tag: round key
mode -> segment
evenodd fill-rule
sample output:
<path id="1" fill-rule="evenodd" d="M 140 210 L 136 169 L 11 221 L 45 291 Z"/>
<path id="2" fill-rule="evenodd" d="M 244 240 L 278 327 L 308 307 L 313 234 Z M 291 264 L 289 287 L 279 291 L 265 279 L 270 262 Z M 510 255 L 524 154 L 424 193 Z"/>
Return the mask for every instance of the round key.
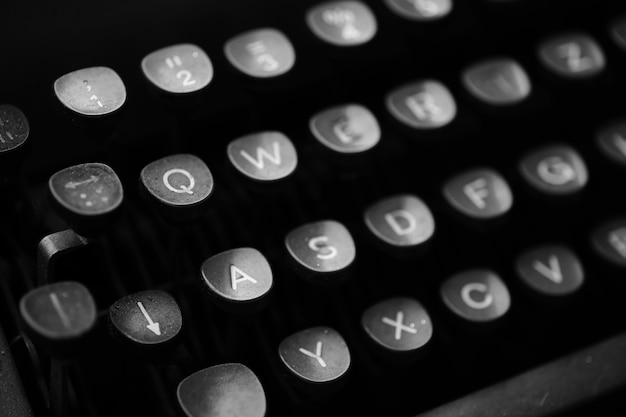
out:
<path id="1" fill-rule="evenodd" d="M 178 154 L 165 157 L 150 163 L 142 169 L 140 176 L 143 191 L 148 200 L 155 204 L 157 209 L 170 218 L 174 219 L 185 220 L 201 215 L 213 191 L 214 182 L 212 174 L 206 164 L 199 157 L 189 154 Z"/>
<path id="2" fill-rule="evenodd" d="M 581 190 L 586 184 L 588 180 L 588 175 L 585 163 L 576 150 L 566 145 L 556 145 L 543 148 L 536 151 L 532 152 L 523 158 L 520 164 L 520 171 L 522 175 L 530 185 L 542 192 L 553 195 L 565 195 L 574 193 Z"/>
<path id="3" fill-rule="evenodd" d="M 254 312 L 265 306 L 273 284 L 273 277 L 271 268 L 265 257 L 258 250 L 251 248 L 237 248 L 220 253 L 211 257 L 203 262 L 201 269 L 202 282 L 211 295 L 221 307 L 229 311 L 242 313 L 249 312 Z"/>
<path id="4" fill-rule="evenodd" d="M 228 41 L 225 45 L 225 53 L 227 58 L 232 65 L 246 75 L 257 78 L 262 78 L 275 77 L 284 74 L 290 70 L 295 63 L 295 52 L 293 47 L 285 35 L 275 29 L 267 28 L 250 31 L 242 34 Z"/>
<path id="5" fill-rule="evenodd" d="M 12 151 L 24 145 L 29 137 L 30 130 L 28 121 L 24 113 L 15 106 L 4 104 L 0 104 L 0 155 L 8 154 Z"/>
<path id="6" fill-rule="evenodd" d="M 378 144 L 381 136 L 381 131 L 376 118 L 367 108 L 357 104 L 348 104 L 327 109 L 319 113 L 312 117 L 309 123 L 310 129 L 316 139 L 324 146 L 336 152 L 343 154 L 349 154 L 365 152 Z"/>
<path id="7" fill-rule="evenodd" d="M 492 322 L 504 316 L 509 309 L 511 302 L 509 292 L 505 284 L 494 272 L 487 270 L 473 270 L 460 273 L 446 280 L 439 291 L 445 305 L 455 314 L 465 320 L 476 323 L 483 323 Z"/>
<path id="8" fill-rule="evenodd" d="M 126 100 L 126 91 L 124 83 L 119 76 L 113 69 L 106 67 L 90 67 L 71 72 L 57 79 L 54 84 L 54 90 L 57 97 L 64 106 L 76 113 L 85 116 L 102 116 L 110 114 L 121 108 Z"/>
<path id="9" fill-rule="evenodd" d="M 286 248 L 291 257 L 305 272 L 305 277 L 312 278 L 313 282 L 330 284 L 337 283 L 338 279 L 333 279 L 334 274 L 344 271 L 353 263 L 356 255 L 356 250 L 354 242 L 350 233 L 342 224 L 332 220 L 326 220 L 303 225 L 289 232 L 285 239 Z"/>
<path id="10" fill-rule="evenodd" d="M 31 336 L 39 345 L 56 355 L 62 355 L 80 348 L 79 341 L 95 326 L 97 311 L 94 300 L 88 289 L 80 283 L 74 282 L 58 282 L 33 289 L 21 298 L 19 307 L 21 315 Z"/>
<path id="11" fill-rule="evenodd" d="M 389 112 L 400 122 L 414 129 L 434 129 L 442 127 L 450 123 L 455 117 L 457 112 L 455 100 L 447 88 L 442 84 L 437 81 L 431 80 L 427 80 L 408 84 L 396 89 L 389 94 L 386 99 L 386 105 Z"/>
<path id="12" fill-rule="evenodd" d="M 416 196 L 410 195 L 398 195 L 381 200 L 371 206 L 365 211 L 364 218 L 367 227 L 377 238 L 390 245 L 397 247 L 408 247 L 420 245 L 431 238 L 435 230 L 435 223 L 431 212 L 426 204 Z"/>
<path id="13" fill-rule="evenodd" d="M 433 327 L 428 313 L 419 302 L 411 298 L 402 297 L 384 300 L 368 308 L 362 315 L 361 324 L 367 335 L 379 346 L 392 353 L 413 353 L 422 348 L 430 341 L 433 333 Z"/>
<path id="14" fill-rule="evenodd" d="M 177 389 L 177 395 L 180 407 L 187 417 L 264 417 L 266 413 L 266 399 L 264 390 L 257 376 L 248 368 L 244 365 L 236 363 L 228 363 L 205 368 L 190 375 L 180 382 Z"/>
<path id="15" fill-rule="evenodd" d="M 626 50 L 626 16 L 622 16 L 613 22 L 610 29 L 611 36 L 617 45 L 624 50 Z"/>
<path id="16" fill-rule="evenodd" d="M 573 79 L 589 78 L 598 74 L 604 69 L 606 64 L 604 54 L 602 50 L 595 40 L 583 33 L 574 33 L 557 36 L 542 43 L 539 49 L 539 55 L 540 59 L 546 67 L 555 73 L 563 77 Z"/>
<path id="17" fill-rule="evenodd" d="M 255 181 L 267 183 L 283 180 L 293 174 L 298 164 L 297 152 L 291 140 L 281 132 L 268 131 L 253 134 L 238 138 L 230 142 L 227 148 L 227 155 L 232 165 L 244 176 Z"/>
<path id="18" fill-rule="evenodd" d="M 278 348 L 279 357 L 285 368 L 301 388 L 319 391 L 324 390 L 331 391 L 339 387 L 350 367 L 351 363 L 350 351 L 342 336 L 334 329 L 327 327 L 315 327 L 300 331 L 284 339 L 280 344 Z"/>
<path id="19" fill-rule="evenodd" d="M 517 259 L 516 266 L 517 274 L 524 284 L 539 294 L 551 297 L 560 297 L 569 295 L 579 290 L 584 281 L 584 271 L 582 265 L 576 255 L 570 250 L 563 246 L 541 246 L 533 249 L 523 254 Z"/>
<path id="20" fill-rule="evenodd" d="M 621 268 L 626 268 L 626 219 L 618 219 L 606 223 L 596 228 L 592 236 L 592 245 L 597 254 L 614 265 Z"/>
<path id="21" fill-rule="evenodd" d="M 490 219 L 503 215 L 511 209 L 513 202 L 513 195 L 505 179 L 496 172 L 490 169 L 481 168 L 468 171 L 456 176 L 450 180 L 444 185 L 443 192 L 445 198 L 449 204 L 461 213 L 472 218 L 481 219 Z"/>
<path id="22" fill-rule="evenodd" d="M 612 161 L 622 166 L 626 166 L 626 120 L 622 120 L 606 126 L 597 133 L 596 138 L 596 142 L 600 150 Z"/>
<path id="23" fill-rule="evenodd" d="M 146 56 L 142 61 L 141 66 L 145 77 L 158 88 L 166 92 L 176 94 L 186 94 L 199 91 L 208 86 L 212 79 L 214 73 L 212 64 L 207 54 L 197 45 L 189 44 L 180 44 L 166 47 L 153 52 Z"/>
<path id="24" fill-rule="evenodd" d="M 143 347 L 158 346 L 173 340 L 179 333 L 182 327 L 182 317 L 180 309 L 174 298 L 166 292 L 158 290 L 149 290 L 132 294 L 118 300 L 110 307 L 108 316 L 112 331 L 134 347 Z"/>
<path id="25" fill-rule="evenodd" d="M 123 200 L 123 187 L 116 173 L 107 165 L 100 163 L 87 163 L 69 167 L 59 171 L 49 178 L 49 189 L 62 214 L 77 232 L 90 234 L 95 231 L 101 231 L 107 225 L 112 215 L 121 204 Z"/>
<path id="26" fill-rule="evenodd" d="M 371 40 L 375 35 L 377 31 L 377 23 L 374 15 L 369 8 L 364 3 L 356 1 L 333 1 L 316 5 L 308 11 L 306 18 L 309 27 L 314 34 L 324 41 L 337 46 L 351 46 L 364 44 Z"/>
<path id="27" fill-rule="evenodd" d="M 506 58 L 504 59 L 495 59 L 475 64 L 464 71 L 462 79 L 467 90 L 476 98 L 488 104 L 498 106 L 515 104 L 527 98 L 531 92 L 531 83 L 525 71 L 516 61 Z"/>
<path id="28" fill-rule="evenodd" d="M 402 17 L 412 20 L 425 22 L 439 19 L 449 14 L 453 7 L 453 0 L 385 0 L 385 2 L 392 11 Z"/>

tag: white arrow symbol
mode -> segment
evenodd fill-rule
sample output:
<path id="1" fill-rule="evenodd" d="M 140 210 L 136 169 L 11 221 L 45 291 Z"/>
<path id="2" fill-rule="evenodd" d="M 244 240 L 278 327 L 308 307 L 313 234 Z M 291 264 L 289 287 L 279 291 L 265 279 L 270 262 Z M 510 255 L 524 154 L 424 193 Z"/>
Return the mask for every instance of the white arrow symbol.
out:
<path id="1" fill-rule="evenodd" d="M 64 187 L 70 189 L 74 189 L 78 186 L 86 184 L 93 182 L 97 182 L 98 181 L 98 177 L 91 175 L 89 179 L 83 181 L 75 182 L 71 182 L 66 183 Z"/>
<path id="2" fill-rule="evenodd" d="M 157 322 L 158 323 L 153 322 L 151 318 L 148 314 L 145 308 L 142 303 L 138 301 L 137 304 L 139 307 L 142 313 L 145 317 L 149 324 L 146 327 L 158 336 L 160 336 L 161 335 L 159 323 Z"/>

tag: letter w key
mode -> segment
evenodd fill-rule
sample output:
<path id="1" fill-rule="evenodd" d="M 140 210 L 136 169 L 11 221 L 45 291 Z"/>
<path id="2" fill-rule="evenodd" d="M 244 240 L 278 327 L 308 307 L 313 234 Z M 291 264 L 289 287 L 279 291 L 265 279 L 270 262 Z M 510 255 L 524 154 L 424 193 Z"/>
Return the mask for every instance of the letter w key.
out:
<path id="1" fill-rule="evenodd" d="M 228 146 L 227 151 L 230 162 L 244 176 L 253 180 L 264 182 L 274 182 L 285 178 L 293 173 L 297 165 L 297 154 L 292 142 L 283 133 L 270 131 L 252 134 L 233 140 Z"/>

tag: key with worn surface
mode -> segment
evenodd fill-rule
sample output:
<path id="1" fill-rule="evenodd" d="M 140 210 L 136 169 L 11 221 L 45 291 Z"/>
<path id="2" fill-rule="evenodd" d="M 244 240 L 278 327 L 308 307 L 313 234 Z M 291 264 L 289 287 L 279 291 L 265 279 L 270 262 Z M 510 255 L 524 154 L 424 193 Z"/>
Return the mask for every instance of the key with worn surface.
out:
<path id="1" fill-rule="evenodd" d="M 135 349 L 143 355 L 150 350 L 161 349 L 172 346 L 182 328 L 183 322 L 181 311 L 175 299 L 168 293 L 158 290 L 148 290 L 128 295 L 118 300 L 109 308 L 108 317 L 110 331 L 118 340 Z"/>
<path id="2" fill-rule="evenodd" d="M 576 254 L 566 247 L 561 245 L 549 245 L 531 249 L 518 257 L 516 264 L 516 271 L 519 278 L 526 286 L 534 292 L 549 298 L 560 298 L 569 296 L 580 290 L 585 280 L 585 275 L 583 267 Z"/>
<path id="3" fill-rule="evenodd" d="M 122 203 L 124 194 L 122 184 L 114 170 L 106 164 L 100 163 L 87 163 L 65 168 L 52 175 L 48 182 L 49 190 L 60 213 L 66 220 L 78 233 L 87 235 L 100 233 L 108 227 Z"/>
<path id="4" fill-rule="evenodd" d="M 120 109 L 126 103 L 126 88 L 121 78 L 113 69 L 106 67 L 90 67 L 68 73 L 57 79 L 54 84 L 54 91 L 61 104 L 76 114 L 88 117 L 96 117 L 109 115 Z"/>
<path id="5" fill-rule="evenodd" d="M 237 248 L 217 254 L 204 261 L 201 268 L 201 273 L 203 285 L 216 304 L 228 311 L 239 313 L 248 313 L 255 312 L 267 305 L 273 284 L 273 275 L 269 264 L 265 257 L 257 250 L 252 248 Z"/>
<path id="6" fill-rule="evenodd" d="M 88 289 L 82 284 L 75 282 L 58 282 L 33 289 L 22 297 L 19 307 L 22 319 L 26 325 L 26 330 L 35 343 L 57 356 L 70 356 L 80 351 L 86 336 L 95 325 L 97 312 L 94 300 Z"/>

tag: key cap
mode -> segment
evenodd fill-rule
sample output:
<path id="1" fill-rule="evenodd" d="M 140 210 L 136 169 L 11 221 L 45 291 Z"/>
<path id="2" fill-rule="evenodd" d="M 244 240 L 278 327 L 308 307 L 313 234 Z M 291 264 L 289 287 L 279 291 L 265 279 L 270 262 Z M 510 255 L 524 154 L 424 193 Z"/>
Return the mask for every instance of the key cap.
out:
<path id="1" fill-rule="evenodd" d="M 177 397 L 181 408 L 187 417 L 264 417 L 266 413 L 266 402 L 265 393 L 257 376 L 246 366 L 238 363 L 227 363 L 203 369 L 190 375 L 180 382 L 177 389 Z"/>
<path id="2" fill-rule="evenodd" d="M 605 223 L 594 230 L 592 237 L 592 245 L 598 255 L 609 262 L 613 265 L 620 268 L 626 268 L 626 219 L 617 219 Z"/>
<path id="3" fill-rule="evenodd" d="M 522 254 L 516 261 L 516 271 L 519 278 L 525 285 L 536 293 L 551 298 L 565 297 L 579 291 L 585 280 L 583 267 L 578 258 L 569 248 L 559 245 L 537 247 Z"/>
<path id="4" fill-rule="evenodd" d="M 202 281 L 208 292 L 219 306 L 227 311 L 238 313 L 253 313 L 266 306 L 273 286 L 273 276 L 271 268 L 267 260 L 258 250 L 251 248 L 237 248 L 217 254 L 204 261 L 201 268 Z"/>
<path id="5" fill-rule="evenodd" d="M 347 345 L 342 336 L 335 330 L 328 327 L 321 326 L 303 330 L 293 334 L 282 341 L 278 348 L 279 358 L 297 387 L 305 391 L 323 396 L 334 392 L 342 386 L 351 364 L 351 356 Z"/>
<path id="6" fill-rule="evenodd" d="M 450 180 L 444 185 L 443 192 L 445 198 L 452 207 L 464 215 L 476 219 L 492 219 L 503 215 L 511 209 L 513 202 L 513 195 L 505 179 L 496 172 L 490 169 L 484 168 L 468 171 L 456 176 Z"/>
<path id="7" fill-rule="evenodd" d="M 154 86 L 165 92 L 175 94 L 188 94 L 200 91 L 209 85 L 213 78 L 214 71 L 212 63 L 208 56 L 199 46 L 192 44 L 178 44 L 159 49 L 149 54 L 143 59 L 141 64 L 144 75 Z"/>
<path id="8" fill-rule="evenodd" d="M 457 110 L 455 100 L 449 91 L 444 85 L 437 81 L 431 80 L 426 80 L 405 85 L 394 90 L 386 97 L 386 107 L 393 117 L 405 125 L 415 129 L 436 129 L 447 125 L 455 118 Z"/>
<path id="9" fill-rule="evenodd" d="M 417 301 L 411 298 L 400 297 L 384 300 L 368 308 L 363 314 L 361 320 L 361 325 L 367 335 L 384 353 L 389 354 L 387 358 L 400 359 L 405 359 L 424 349 L 433 336 L 433 325 L 425 308 Z"/>
<path id="10" fill-rule="evenodd" d="M 583 33 L 572 33 L 558 36 L 543 42 L 539 49 L 539 55 L 540 59 L 547 68 L 556 74 L 563 77 L 571 79 L 580 79 L 592 77 L 600 73 L 605 67 L 605 58 L 602 50 L 595 40 Z"/>
<path id="11" fill-rule="evenodd" d="M 385 2 L 392 11 L 398 15 L 408 19 L 422 22 L 426 22 L 440 19 L 446 16 L 452 11 L 453 5 L 453 0 L 385 0 Z"/>
<path id="12" fill-rule="evenodd" d="M 531 186 L 540 191 L 552 195 L 569 195 L 580 191 L 587 184 L 588 178 L 588 174 L 586 166 L 583 160 L 576 150 L 567 145 L 552 145 L 554 146 L 545 147 L 530 153 L 523 158 L 520 164 L 520 173 Z"/>
<path id="13" fill-rule="evenodd" d="M 72 356 L 76 353 L 80 353 L 88 333 L 95 325 L 97 311 L 94 300 L 88 289 L 80 283 L 67 281 L 49 284 L 31 290 L 21 298 L 19 306 L 20 312 L 28 333 L 32 340 L 39 346 L 54 356 L 63 357 Z"/>
<path id="14" fill-rule="evenodd" d="M 250 31 L 239 35 L 225 43 L 225 53 L 228 60 L 233 66 L 243 73 L 251 77 L 258 78 L 263 78 L 276 77 L 286 73 L 291 70 L 295 63 L 295 52 L 291 43 L 285 35 L 276 29 L 267 28 Z"/>
<path id="15" fill-rule="evenodd" d="M 357 104 L 348 104 L 327 109 L 313 116 L 310 120 L 309 124 L 311 132 L 318 142 L 328 149 L 340 154 L 353 154 L 366 152 L 377 145 L 381 136 L 381 131 L 376 117 L 366 108 Z"/>
<path id="16" fill-rule="evenodd" d="M 486 61 L 475 64 L 464 71 L 462 79 L 465 86 L 472 96 L 481 101 L 494 106 L 504 106 L 518 103 L 526 99 L 530 94 L 532 89 L 530 80 L 521 65 L 509 58 L 500 58 Z"/>
<path id="17" fill-rule="evenodd" d="M 230 142 L 227 148 L 227 155 L 234 168 L 245 177 L 257 182 L 268 184 L 278 182 L 287 178 L 294 173 L 298 165 L 298 159 L 296 150 L 291 140 L 281 132 L 273 131 L 266 131 L 252 134 L 238 138 Z"/>
<path id="18" fill-rule="evenodd" d="M 86 235 L 97 234 L 109 226 L 114 215 L 118 210 L 123 200 L 123 187 L 116 173 L 107 165 L 100 163 L 86 163 L 62 169 L 49 178 L 49 190 L 61 214 L 72 227 L 80 234 Z"/>
<path id="19" fill-rule="evenodd" d="M 285 239 L 285 244 L 291 259 L 303 277 L 313 283 L 320 284 L 338 284 L 347 278 L 347 268 L 353 264 L 356 254 L 355 243 L 350 233 L 341 223 L 331 220 L 325 220 L 303 225 L 289 232 Z"/>
<path id="20" fill-rule="evenodd" d="M 505 315 L 510 307 L 511 301 L 508 289 L 500 277 L 493 272 L 488 270 L 477 269 L 462 272 L 447 279 L 440 288 L 440 295 L 447 308 L 457 316 L 470 323 L 483 324 L 492 323 Z"/>
<path id="21" fill-rule="evenodd" d="M 6 104 L 0 104 L 0 156 L 4 157 L 6 155 L 13 153 L 25 144 L 28 139 L 30 131 L 28 120 L 21 110 L 14 106 Z"/>
<path id="22" fill-rule="evenodd" d="M 435 222 L 431 212 L 427 205 L 414 195 L 405 194 L 391 197 L 381 200 L 367 208 L 364 215 L 364 221 L 369 230 L 380 240 L 391 246 L 400 248 L 415 247 L 429 241 L 435 232 Z"/>
<path id="23" fill-rule="evenodd" d="M 205 213 L 209 199 L 213 191 L 214 183 L 212 174 L 206 164 L 197 156 L 189 154 L 176 154 L 159 159 L 145 166 L 140 173 L 141 183 L 140 189 L 145 199 L 160 213 L 165 217 L 175 222 L 184 222 L 198 217 Z"/>
<path id="24" fill-rule="evenodd" d="M 356 1 L 334 1 L 323 3 L 315 6 L 308 11 L 306 17 L 307 23 L 311 31 L 319 38 L 324 41 L 336 46 L 353 46 L 365 44 L 371 40 L 375 35 L 377 31 L 377 24 L 375 16 L 366 4 Z"/>
<path id="25" fill-rule="evenodd" d="M 117 340 L 142 354 L 146 354 L 149 350 L 161 349 L 171 346 L 180 332 L 183 324 L 181 311 L 175 299 L 169 293 L 158 290 L 147 290 L 126 296 L 116 301 L 109 309 L 108 316 L 110 332 Z"/>
<path id="26" fill-rule="evenodd" d="M 600 150 L 612 161 L 623 167 L 626 166 L 626 121 L 622 120 L 608 125 L 599 131 L 596 135 L 596 142 Z"/>
<path id="27" fill-rule="evenodd" d="M 120 109 L 126 101 L 126 88 L 121 78 L 113 69 L 106 67 L 90 67 L 68 73 L 57 79 L 54 84 L 54 90 L 57 98 L 66 108 L 81 116 L 93 117 L 109 115 Z"/>
<path id="28" fill-rule="evenodd" d="M 611 36 L 617 45 L 624 50 L 626 50 L 626 16 L 622 16 L 613 22 L 610 29 Z"/>

